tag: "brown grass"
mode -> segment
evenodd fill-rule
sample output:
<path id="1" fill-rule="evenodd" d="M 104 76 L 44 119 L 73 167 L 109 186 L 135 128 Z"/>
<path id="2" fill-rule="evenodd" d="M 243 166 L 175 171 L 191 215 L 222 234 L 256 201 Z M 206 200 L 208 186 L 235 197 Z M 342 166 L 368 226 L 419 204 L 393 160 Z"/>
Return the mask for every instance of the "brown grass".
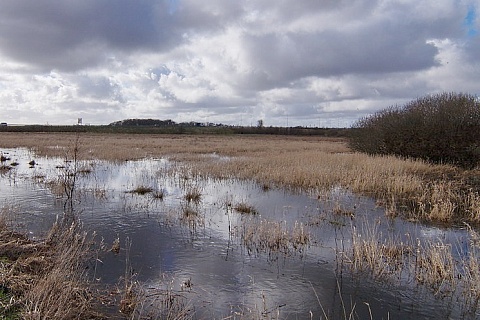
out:
<path id="1" fill-rule="evenodd" d="M 310 235 L 307 228 L 304 224 L 296 222 L 292 228 L 288 228 L 285 222 L 279 221 L 258 220 L 258 219 L 245 219 L 243 223 L 235 228 L 234 235 L 241 238 L 243 243 L 250 253 L 267 253 L 272 256 L 277 253 L 280 253 L 288 255 L 303 251 L 310 242 Z"/>
<path id="2" fill-rule="evenodd" d="M 80 160 L 102 159 L 114 161 L 119 161 L 149 157 L 166 157 L 188 163 L 195 174 L 219 178 L 233 177 L 243 179 L 253 179 L 265 186 L 278 186 L 306 190 L 319 193 L 334 186 L 340 186 L 356 192 L 375 197 L 398 212 L 389 211 L 393 215 L 415 212 L 407 218 L 431 221 L 466 221 L 470 223 L 480 223 L 480 170 L 462 170 L 448 165 L 431 165 L 422 161 L 404 160 L 390 156 L 371 156 L 351 152 L 345 140 L 340 139 L 316 137 L 239 135 L 235 136 L 205 135 L 151 135 L 48 133 L 3 133 L 4 137 L 0 143 L 0 147 L 27 147 L 42 155 L 59 156 L 68 159 L 72 158 L 69 149 L 72 144 L 78 143 L 76 158 Z M 218 157 L 205 157 L 213 153 Z"/>
<path id="3" fill-rule="evenodd" d="M 151 187 L 141 185 L 132 190 L 128 191 L 128 193 L 138 194 L 140 195 L 144 195 L 150 193 L 151 193 L 155 190 Z"/>
<path id="4" fill-rule="evenodd" d="M 238 203 L 232 208 L 236 211 L 242 214 L 250 214 L 254 215 L 258 214 L 258 212 L 255 208 L 255 207 L 243 201 L 242 201 Z"/>
<path id="5" fill-rule="evenodd" d="M 390 156 L 371 156 L 351 152 L 345 140 L 318 137 L 276 136 L 162 135 L 90 134 L 46 133 L 4 133 L 4 139 L 0 143 L 0 147 L 25 147 L 33 149 L 40 155 L 54 155 L 69 158 L 69 146 L 78 141 L 77 159 L 101 159 L 117 161 L 150 157 L 168 157 L 173 160 L 179 160 L 190 165 L 188 171 L 197 175 L 218 178 L 226 178 L 255 179 L 260 185 L 284 187 L 319 193 L 334 186 L 339 186 L 355 192 L 375 197 L 387 206 L 389 215 L 406 215 L 407 218 L 426 221 L 453 222 L 465 221 L 473 224 L 480 223 L 480 196 L 479 192 L 480 170 L 462 170 L 448 165 L 431 165 L 422 161 L 404 160 Z M 209 154 L 213 154 L 228 157 L 221 160 L 217 157 L 205 157 Z"/>
<path id="6" fill-rule="evenodd" d="M 370 272 L 376 277 L 384 278 L 392 275 L 401 273 L 406 268 L 406 256 L 412 253 L 411 245 L 397 242 L 393 239 L 384 239 L 378 229 L 378 224 L 371 226 L 363 225 L 361 232 L 355 228 L 352 233 L 351 262 L 351 266 L 355 272 L 362 271 L 366 271 Z"/>
<path id="7" fill-rule="evenodd" d="M 438 241 L 436 242 L 428 242 L 421 247 L 417 248 L 415 271 L 416 280 L 420 283 L 426 285 L 432 289 L 435 294 L 442 293 L 448 293 L 453 291 L 458 279 L 457 278 L 456 264 L 453 257 L 451 245 L 444 244 L 443 242 Z"/>
<path id="8" fill-rule="evenodd" d="M 89 252 L 89 237 L 74 224 L 63 227 L 56 223 L 46 240 L 39 242 L 33 242 L 23 235 L 12 231 L 2 222 L 0 233 L 0 256 L 5 258 L 5 263 L 2 263 L 0 275 L 0 284 L 12 293 L 12 301 L 17 304 L 23 319 L 57 319 L 94 318 L 101 316 L 95 311 L 95 302 L 86 282 L 83 263 Z"/>

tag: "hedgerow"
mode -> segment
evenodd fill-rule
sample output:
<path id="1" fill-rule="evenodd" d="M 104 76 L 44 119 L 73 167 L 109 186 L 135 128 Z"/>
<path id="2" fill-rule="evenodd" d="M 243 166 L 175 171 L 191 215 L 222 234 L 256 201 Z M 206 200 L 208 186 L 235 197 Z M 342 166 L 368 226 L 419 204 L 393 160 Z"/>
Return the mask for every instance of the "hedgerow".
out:
<path id="1" fill-rule="evenodd" d="M 418 158 L 437 163 L 448 163 L 467 168 L 472 168 L 480 164 L 480 100 L 475 96 L 464 93 L 443 93 L 421 97 L 402 106 L 392 106 L 361 119 L 354 123 L 349 138 L 350 147 L 354 150 L 370 154 L 391 155 L 413 158 Z"/>

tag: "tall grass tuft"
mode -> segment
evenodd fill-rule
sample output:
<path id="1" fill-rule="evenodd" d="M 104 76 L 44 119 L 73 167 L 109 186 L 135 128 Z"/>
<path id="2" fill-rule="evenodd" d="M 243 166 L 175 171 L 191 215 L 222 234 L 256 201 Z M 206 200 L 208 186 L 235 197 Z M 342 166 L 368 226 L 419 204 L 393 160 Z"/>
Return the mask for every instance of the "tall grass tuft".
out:
<path id="1" fill-rule="evenodd" d="M 237 212 L 243 214 L 249 214 L 254 215 L 258 214 L 258 212 L 256 208 L 252 205 L 250 205 L 247 203 L 243 201 L 242 201 L 238 203 L 232 208 Z"/>
<path id="2" fill-rule="evenodd" d="M 289 229 L 284 221 L 273 221 L 253 219 L 248 219 L 243 222 L 241 226 L 236 229 L 235 235 L 240 237 L 247 250 L 251 253 L 267 253 L 274 258 L 276 253 L 281 253 L 287 255 L 293 254 L 297 252 L 302 252 L 310 242 L 311 238 L 307 228 L 304 224 L 297 222 Z"/>
<path id="3" fill-rule="evenodd" d="M 1 283 L 6 286 L 15 294 L 15 300 L 22 302 L 20 312 L 23 319 L 62 319 L 93 318 L 100 315 L 95 310 L 95 301 L 89 288 L 84 263 L 90 256 L 91 239 L 86 233 L 81 231 L 77 223 L 62 226 L 56 223 L 45 241 L 33 242 L 21 235 L 10 232 L 1 232 L 2 241 L 4 245 L 0 246 L 1 255 L 9 256 L 8 272 L 0 276 Z"/>
<path id="4" fill-rule="evenodd" d="M 417 281 L 422 284 L 426 285 L 430 288 L 437 294 L 439 293 L 452 292 L 455 287 L 457 276 L 456 264 L 452 254 L 452 247 L 439 241 L 437 242 L 433 242 L 429 241 L 422 246 L 420 243 L 417 247 L 417 251 L 415 267 L 415 276 Z"/>
<path id="5" fill-rule="evenodd" d="M 458 193 L 454 192 L 455 188 L 452 182 L 447 182 L 443 181 L 441 182 L 436 182 L 428 184 L 424 190 L 423 194 L 421 194 L 417 201 L 417 205 L 418 211 L 417 215 L 424 220 L 431 221 L 448 222 L 453 220 L 459 205 L 463 202 Z"/>
<path id="6" fill-rule="evenodd" d="M 384 278 L 402 272 L 405 267 L 405 257 L 413 252 L 410 246 L 402 242 L 398 243 L 392 239 L 384 239 L 381 233 L 378 229 L 378 223 L 372 226 L 368 225 L 364 225 L 361 233 L 354 227 L 352 232 L 351 261 L 351 267 L 356 272 L 360 271 L 363 272 L 367 271 L 372 273 L 376 277 Z"/>
<path id="7" fill-rule="evenodd" d="M 463 261 L 463 276 L 460 283 L 463 290 L 463 296 L 464 296 L 468 306 L 474 311 L 478 308 L 480 301 L 480 235 L 471 226 L 467 225 L 467 229 L 470 236 L 468 250 L 468 256 Z"/>
<path id="8" fill-rule="evenodd" d="M 153 188 L 146 186 L 141 185 L 132 190 L 128 191 L 128 193 L 131 193 L 140 195 L 144 195 L 150 193 L 152 193 L 154 191 Z"/>
<path id="9" fill-rule="evenodd" d="M 187 202 L 199 203 L 201 200 L 202 195 L 200 190 L 197 188 L 190 188 L 186 193 L 184 197 Z"/>

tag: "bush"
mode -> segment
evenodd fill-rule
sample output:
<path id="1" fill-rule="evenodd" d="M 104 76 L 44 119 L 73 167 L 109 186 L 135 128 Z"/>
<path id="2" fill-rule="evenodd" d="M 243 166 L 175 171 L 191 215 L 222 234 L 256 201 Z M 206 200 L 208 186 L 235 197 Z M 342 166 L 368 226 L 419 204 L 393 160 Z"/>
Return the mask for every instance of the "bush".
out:
<path id="1" fill-rule="evenodd" d="M 480 163 L 480 101 L 474 96 L 462 93 L 444 93 L 422 97 L 403 106 L 393 106 L 357 121 L 352 127 L 352 131 L 349 137 L 350 147 L 354 150 L 371 154 L 390 154 L 405 157 L 419 158 L 436 163 L 448 163 L 471 169 Z"/>

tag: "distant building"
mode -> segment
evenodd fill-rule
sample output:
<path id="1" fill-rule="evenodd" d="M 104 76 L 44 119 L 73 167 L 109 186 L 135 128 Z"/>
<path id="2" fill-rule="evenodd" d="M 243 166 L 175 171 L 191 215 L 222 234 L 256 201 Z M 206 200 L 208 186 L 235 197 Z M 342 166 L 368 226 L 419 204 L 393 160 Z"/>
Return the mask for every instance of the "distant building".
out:
<path id="1" fill-rule="evenodd" d="M 0 122 L 0 126 L 7 126 L 7 123 L 6 122 L 2 122 L 1 124 Z"/>

